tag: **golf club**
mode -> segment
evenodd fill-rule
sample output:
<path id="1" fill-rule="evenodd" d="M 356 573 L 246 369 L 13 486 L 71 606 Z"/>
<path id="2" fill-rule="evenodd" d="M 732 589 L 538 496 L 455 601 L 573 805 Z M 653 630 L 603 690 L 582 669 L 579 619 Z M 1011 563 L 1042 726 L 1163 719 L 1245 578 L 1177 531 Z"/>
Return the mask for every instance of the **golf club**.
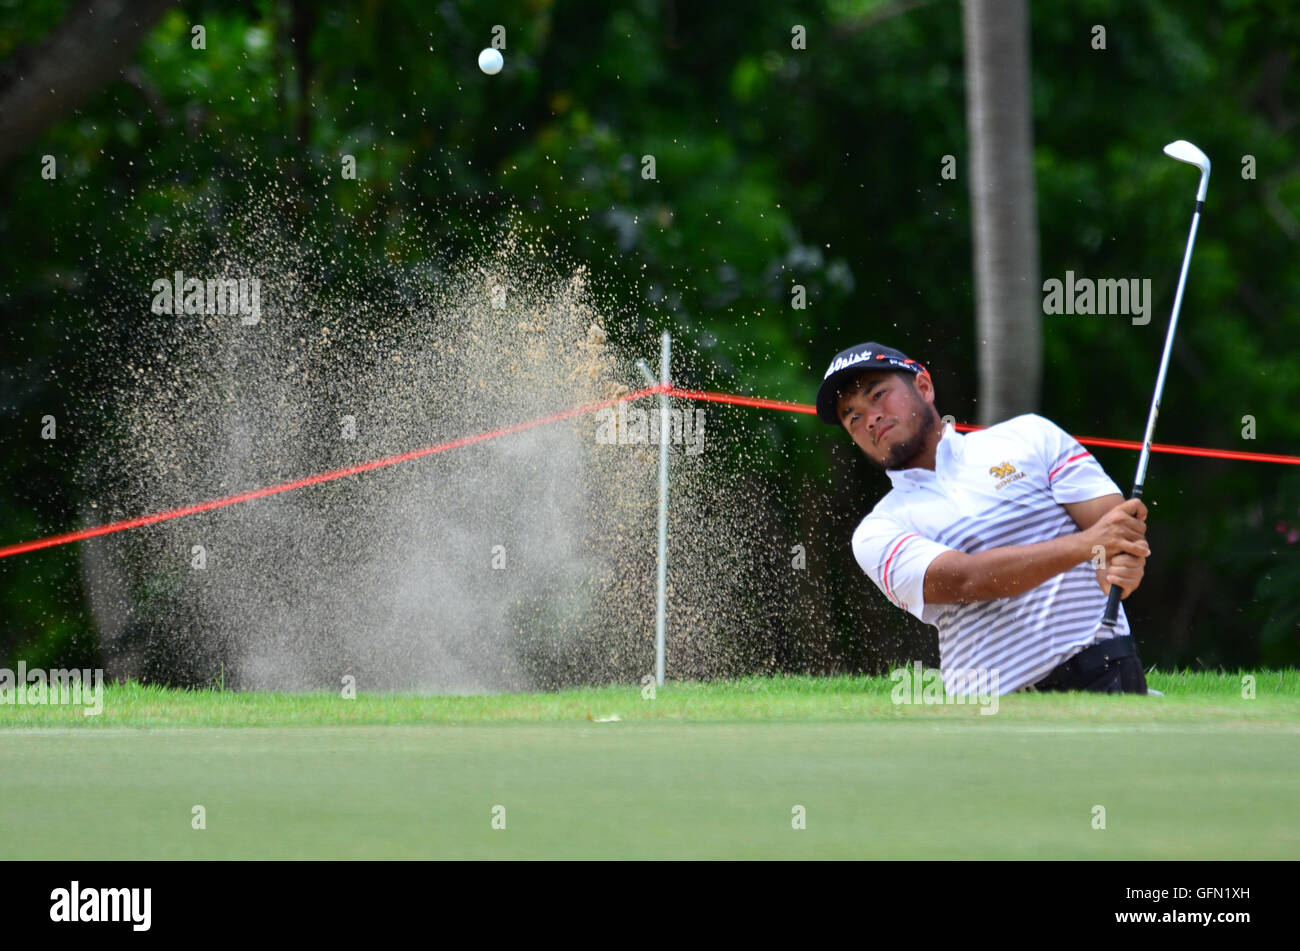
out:
<path id="1" fill-rule="evenodd" d="M 1130 498 L 1141 498 L 1149 455 L 1179 315 L 1184 288 L 1200 217 L 1207 189 L 1211 166 L 1210 160 L 1198 147 L 1184 140 L 1177 140 L 1165 146 L 1163 151 L 1174 159 L 1196 166 L 1201 173 L 1191 225 L 1156 383 L 1136 472 L 1134 486 Z M 1102 623 L 1109 628 L 1115 628 L 1122 594 L 1120 587 L 1112 585 Z"/>

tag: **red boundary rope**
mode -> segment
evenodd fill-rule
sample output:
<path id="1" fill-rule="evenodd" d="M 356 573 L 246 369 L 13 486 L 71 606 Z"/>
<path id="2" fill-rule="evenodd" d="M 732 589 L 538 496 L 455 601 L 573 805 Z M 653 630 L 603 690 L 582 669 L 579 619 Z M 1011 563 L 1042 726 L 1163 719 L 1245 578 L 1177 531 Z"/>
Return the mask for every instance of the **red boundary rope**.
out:
<path id="1" fill-rule="evenodd" d="M 1163 453 L 1260 462 L 1300 465 L 1300 456 L 1248 452 L 1152 443 L 1151 451 Z M 816 410 L 813 405 L 704 391 L 686 390 L 673 387 L 669 389 L 671 395 L 692 399 L 783 410 L 815 415 Z M 1118 440 L 1099 437 L 1073 437 L 1082 444 L 1110 448 L 1141 450 L 1141 441 Z M 960 432 L 978 431 L 987 427 L 959 423 L 954 426 Z"/>
<path id="2" fill-rule="evenodd" d="M 630 392 L 626 395 L 481 433 L 448 441 L 420 449 L 184 507 L 12 545 L 0 549 L 0 558 L 71 543 L 212 510 L 370 471 L 477 443 L 663 392 L 675 397 L 815 415 L 815 407 L 807 404 L 659 385 Z M 1152 443 L 1152 452 L 1299 465 L 1300 456 L 1244 452 Z M 1084 445 L 1139 450 L 1141 442 L 1092 437 L 1075 437 Z M 973 431 L 985 428 L 968 424 L 956 424 L 958 431 Z"/>

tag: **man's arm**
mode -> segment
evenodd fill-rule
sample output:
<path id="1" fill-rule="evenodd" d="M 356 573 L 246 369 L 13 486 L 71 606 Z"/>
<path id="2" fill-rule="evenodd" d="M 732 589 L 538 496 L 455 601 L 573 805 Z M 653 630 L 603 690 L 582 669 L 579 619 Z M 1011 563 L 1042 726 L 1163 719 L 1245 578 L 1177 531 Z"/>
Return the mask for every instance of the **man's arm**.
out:
<path id="1" fill-rule="evenodd" d="M 1094 546 L 1100 546 L 1112 563 L 1121 553 L 1143 559 L 1150 552 L 1144 538 L 1146 509 L 1139 499 L 1122 502 L 1095 518 L 1087 529 L 1044 542 L 1022 546 L 1007 546 L 973 554 L 954 551 L 945 552 L 930 563 L 924 578 L 924 596 L 927 603 L 960 603 L 1017 596 L 1092 557 Z M 1093 500 L 1089 503 L 1076 503 L 1085 506 L 1101 501 Z"/>
<path id="2" fill-rule="evenodd" d="M 924 594 L 927 603 L 960 603 L 1016 596 L 1030 589 L 1090 558 L 1091 550 L 1082 533 L 1074 533 L 1044 542 L 1021 546 L 1006 546 L 974 554 L 952 551 L 942 554 L 931 563 L 925 575 Z"/>
<path id="3" fill-rule="evenodd" d="M 1081 532 L 1091 528 L 1101 517 L 1125 500 L 1121 493 L 1114 493 L 1086 501 L 1070 503 L 1064 503 L 1064 507 Z"/>

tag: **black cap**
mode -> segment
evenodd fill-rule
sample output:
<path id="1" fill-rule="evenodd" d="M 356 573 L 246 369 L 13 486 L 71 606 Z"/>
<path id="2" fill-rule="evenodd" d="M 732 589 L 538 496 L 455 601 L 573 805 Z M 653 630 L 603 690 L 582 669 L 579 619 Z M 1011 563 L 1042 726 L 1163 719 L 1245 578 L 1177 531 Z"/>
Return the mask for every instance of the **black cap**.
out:
<path id="1" fill-rule="evenodd" d="M 839 390 L 860 373 L 870 370 L 897 370 L 918 374 L 926 369 L 921 364 L 895 349 L 873 342 L 866 342 L 842 351 L 835 356 L 826 372 L 816 398 L 816 409 L 818 418 L 827 424 L 840 426 L 836 413 L 836 406 Z"/>

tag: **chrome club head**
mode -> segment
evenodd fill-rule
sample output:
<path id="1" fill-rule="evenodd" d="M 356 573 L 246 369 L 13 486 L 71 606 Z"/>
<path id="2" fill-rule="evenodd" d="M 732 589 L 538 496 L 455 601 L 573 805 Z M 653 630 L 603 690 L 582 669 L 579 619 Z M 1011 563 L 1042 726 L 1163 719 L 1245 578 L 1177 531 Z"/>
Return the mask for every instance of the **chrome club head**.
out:
<path id="1" fill-rule="evenodd" d="M 1206 194 L 1211 167 L 1210 161 L 1203 151 L 1193 144 L 1185 140 L 1177 140 L 1165 146 L 1163 150 L 1165 154 L 1179 161 L 1196 166 L 1201 172 L 1200 184 L 1196 200 L 1203 202 Z"/>

